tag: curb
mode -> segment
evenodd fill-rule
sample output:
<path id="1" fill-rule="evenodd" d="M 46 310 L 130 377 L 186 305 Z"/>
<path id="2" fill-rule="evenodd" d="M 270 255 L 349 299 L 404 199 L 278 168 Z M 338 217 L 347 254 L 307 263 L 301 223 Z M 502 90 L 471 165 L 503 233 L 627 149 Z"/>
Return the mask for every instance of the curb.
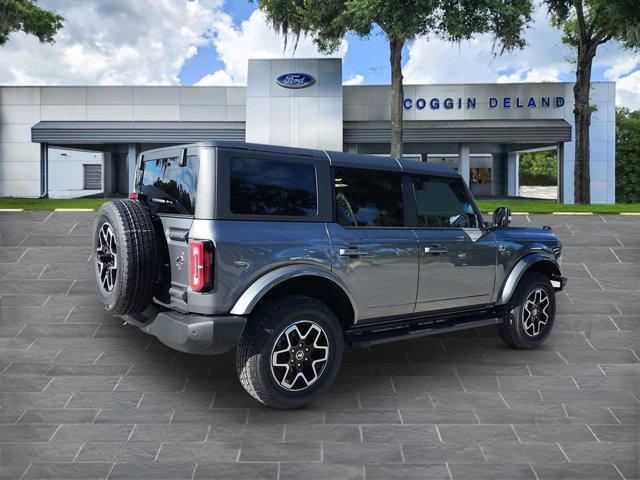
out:
<path id="1" fill-rule="evenodd" d="M 640 216 L 640 212 L 620 212 L 619 215 L 626 216 Z"/>
<path id="2" fill-rule="evenodd" d="M 561 212 L 552 212 L 552 215 L 594 215 L 594 213 L 592 212 L 573 212 L 563 211 Z"/>
<path id="3" fill-rule="evenodd" d="M 57 208 L 53 210 L 56 212 L 92 212 L 95 210 L 91 208 Z"/>
<path id="4" fill-rule="evenodd" d="M 22 208 L 0 208 L 0 212 L 21 212 L 25 210 Z"/>

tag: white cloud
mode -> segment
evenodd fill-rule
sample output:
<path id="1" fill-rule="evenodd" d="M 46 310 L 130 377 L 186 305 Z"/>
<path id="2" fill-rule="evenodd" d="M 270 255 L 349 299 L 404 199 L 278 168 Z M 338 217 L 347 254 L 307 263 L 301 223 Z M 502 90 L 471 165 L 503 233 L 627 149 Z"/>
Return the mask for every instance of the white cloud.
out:
<path id="1" fill-rule="evenodd" d="M 321 56 L 311 39 L 302 36 L 294 52 L 291 38 L 287 50 L 283 52 L 284 38 L 269 25 L 263 13 L 256 9 L 248 19 L 242 22 L 239 28 L 235 27 L 231 21 L 218 23 L 212 41 L 224 68 L 206 75 L 195 84 L 205 85 L 246 84 L 247 74 L 247 62 L 249 58 L 272 58 L 289 57 L 300 58 Z M 344 39 L 339 48 L 331 57 L 344 57 L 348 48 L 348 42 Z"/>
<path id="2" fill-rule="evenodd" d="M 232 22 L 222 10 L 222 0 L 83 0 L 43 0 L 43 6 L 55 9 L 65 17 L 65 28 L 58 33 L 55 45 L 42 45 L 34 38 L 21 33 L 14 34 L 8 44 L 0 49 L 0 65 L 9 67 L 0 69 L 0 84 L 175 84 L 179 82 L 178 75 L 185 61 L 195 55 L 198 47 L 206 44 L 211 33 L 218 25 Z"/>
<path id="3" fill-rule="evenodd" d="M 342 85 L 362 85 L 364 81 L 364 76 L 360 74 L 356 74 L 351 78 L 342 83 L 344 84 Z"/>
<path id="4" fill-rule="evenodd" d="M 560 81 L 560 71 L 555 68 L 533 68 L 531 69 L 521 69 L 511 74 L 505 75 L 501 75 L 496 79 L 497 83 L 509 83 L 532 82 L 532 83 L 539 82 L 555 82 Z"/>
<path id="5" fill-rule="evenodd" d="M 490 35 L 481 35 L 471 40 L 455 44 L 448 43 L 436 38 L 431 39 L 419 38 L 409 46 L 409 58 L 403 70 L 406 83 L 446 83 L 491 82 L 506 83 L 560 81 L 565 78 L 574 76 L 575 66 L 571 60 L 575 55 L 572 50 L 562 44 L 560 32 L 550 25 L 544 9 L 538 9 L 531 27 L 525 34 L 527 45 L 524 50 L 508 52 L 501 56 L 494 56 L 492 50 L 492 39 Z M 640 75 L 637 71 L 640 66 L 640 56 L 624 50 L 613 41 L 599 47 L 594 62 L 594 68 L 605 68 L 604 79 L 617 81 L 617 104 L 637 109 L 640 104 Z"/>
<path id="6" fill-rule="evenodd" d="M 640 70 L 636 70 L 636 71 L 624 77 L 617 80 L 616 87 L 617 99 L 616 103 L 621 106 L 625 106 L 633 110 L 640 109 Z"/>
<path id="7" fill-rule="evenodd" d="M 557 81 L 561 72 L 569 72 L 574 69 L 567 59 L 571 52 L 561 43 L 561 33 L 550 25 L 544 9 L 536 11 L 533 26 L 524 33 L 528 44 L 524 50 L 517 50 L 494 56 L 492 36 L 485 34 L 455 45 L 437 38 L 419 38 L 409 48 L 409 59 L 403 70 L 406 83 L 455 83 L 478 82 L 518 82 Z"/>

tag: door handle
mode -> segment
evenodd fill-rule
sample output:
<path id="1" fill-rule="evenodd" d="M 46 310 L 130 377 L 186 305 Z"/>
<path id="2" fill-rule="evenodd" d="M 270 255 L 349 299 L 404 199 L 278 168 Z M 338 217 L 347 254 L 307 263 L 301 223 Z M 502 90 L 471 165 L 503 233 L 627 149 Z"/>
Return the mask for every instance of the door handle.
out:
<path id="1" fill-rule="evenodd" d="M 364 249 L 356 248 L 342 248 L 340 249 L 339 250 L 339 255 L 342 256 L 358 256 L 367 255 L 368 251 Z"/>
<path id="2" fill-rule="evenodd" d="M 427 254 L 442 254 L 447 253 L 447 249 L 445 246 L 439 245 L 430 245 L 432 246 L 428 246 L 424 247 L 424 252 Z"/>

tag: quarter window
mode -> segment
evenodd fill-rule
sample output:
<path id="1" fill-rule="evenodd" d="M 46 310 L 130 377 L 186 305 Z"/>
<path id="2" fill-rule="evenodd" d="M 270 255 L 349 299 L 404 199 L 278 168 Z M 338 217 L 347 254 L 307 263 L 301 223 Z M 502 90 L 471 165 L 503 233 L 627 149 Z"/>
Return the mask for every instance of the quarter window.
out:
<path id="1" fill-rule="evenodd" d="M 418 227 L 445 228 L 477 228 L 477 217 L 472 204 L 460 179 L 415 176 L 413 180 L 417 210 Z"/>
<path id="2" fill-rule="evenodd" d="M 360 169 L 334 168 L 334 179 L 336 198 L 336 213 L 337 221 L 340 225 L 347 226 L 402 227 L 404 224 L 402 191 L 400 174 L 382 172 Z"/>
<path id="3" fill-rule="evenodd" d="M 188 156 L 186 165 L 182 168 L 179 163 L 179 157 L 172 157 L 144 161 L 141 192 L 148 197 L 150 207 L 154 213 L 160 213 L 194 215 L 197 183 L 197 176 L 199 160 L 197 156 Z"/>
<path id="4" fill-rule="evenodd" d="M 317 216 L 317 192 L 315 167 L 311 164 L 295 163 L 273 160 L 249 158 L 232 158 L 230 164 L 230 211 L 235 214 L 275 216 Z"/>

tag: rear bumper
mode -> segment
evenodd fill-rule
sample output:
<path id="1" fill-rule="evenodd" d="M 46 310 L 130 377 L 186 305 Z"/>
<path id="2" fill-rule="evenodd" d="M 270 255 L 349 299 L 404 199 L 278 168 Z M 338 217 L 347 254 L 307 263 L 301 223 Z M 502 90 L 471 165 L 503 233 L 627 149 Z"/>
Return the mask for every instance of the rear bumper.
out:
<path id="1" fill-rule="evenodd" d="M 239 316 L 209 316 L 181 313 L 170 310 L 164 310 L 151 306 L 141 314 L 134 316 L 124 316 L 123 318 L 126 322 L 139 328 L 144 332 L 154 336 L 165 345 L 182 352 L 200 354 L 218 354 L 226 352 L 237 346 L 246 324 L 246 318 Z"/>

